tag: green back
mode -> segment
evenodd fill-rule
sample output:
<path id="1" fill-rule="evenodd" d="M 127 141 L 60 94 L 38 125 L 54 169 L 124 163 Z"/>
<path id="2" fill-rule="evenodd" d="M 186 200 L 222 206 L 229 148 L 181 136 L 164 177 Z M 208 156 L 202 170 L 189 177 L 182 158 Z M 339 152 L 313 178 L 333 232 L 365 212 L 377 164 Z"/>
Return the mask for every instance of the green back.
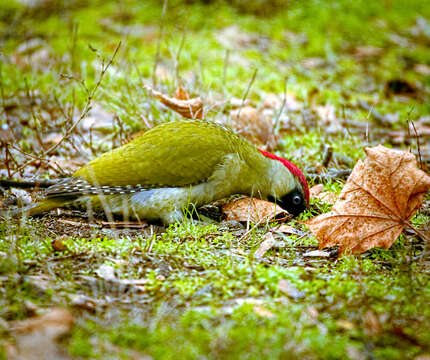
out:
<path id="1" fill-rule="evenodd" d="M 146 132 L 125 145 L 104 154 L 93 160 L 85 166 L 75 172 L 74 176 L 82 177 L 94 185 L 101 185 L 120 186 L 140 184 L 147 187 L 180 187 L 200 183 L 208 179 L 226 155 L 239 151 L 241 156 L 251 157 L 260 155 L 256 149 L 245 140 L 224 127 L 205 121 L 177 121 L 158 126 Z"/>

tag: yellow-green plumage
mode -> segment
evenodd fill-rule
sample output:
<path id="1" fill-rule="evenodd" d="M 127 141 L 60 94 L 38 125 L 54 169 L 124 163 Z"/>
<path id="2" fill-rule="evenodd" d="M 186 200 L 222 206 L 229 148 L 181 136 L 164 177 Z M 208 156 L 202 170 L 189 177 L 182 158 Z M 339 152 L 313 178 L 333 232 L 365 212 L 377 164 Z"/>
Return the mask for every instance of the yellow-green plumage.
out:
<path id="1" fill-rule="evenodd" d="M 93 160 L 88 164 L 75 172 L 74 176 L 82 177 L 93 184 L 118 186 L 123 185 L 140 185 L 154 187 L 179 187 L 201 183 L 209 178 L 226 154 L 239 152 L 239 156 L 248 160 L 250 164 L 255 161 L 254 157 L 263 157 L 258 151 L 244 139 L 238 136 L 231 131 L 213 123 L 197 121 L 180 121 L 161 125 L 146 132 L 129 143 L 112 151 L 106 153 Z M 126 168 L 128 176 L 123 176 Z"/>
<path id="2" fill-rule="evenodd" d="M 146 132 L 127 144 L 96 158 L 74 173 L 72 177 L 47 189 L 46 197 L 36 204 L 20 210 L 26 214 L 33 215 L 68 204 L 80 204 L 100 208 L 106 212 L 117 213 L 138 218 L 159 219 L 167 223 L 182 219 L 183 209 L 191 204 L 202 205 L 236 193 L 247 194 L 265 198 L 270 195 L 278 199 L 300 186 L 297 180 L 282 163 L 263 155 L 252 145 L 230 130 L 216 124 L 202 121 L 178 121 L 161 125 Z"/>

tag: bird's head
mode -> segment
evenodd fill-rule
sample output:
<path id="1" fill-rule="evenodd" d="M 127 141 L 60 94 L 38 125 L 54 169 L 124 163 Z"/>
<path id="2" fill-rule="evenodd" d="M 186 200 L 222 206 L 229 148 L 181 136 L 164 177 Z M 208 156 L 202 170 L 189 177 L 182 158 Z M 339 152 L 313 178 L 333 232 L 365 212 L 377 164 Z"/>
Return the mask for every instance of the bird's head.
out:
<path id="1" fill-rule="evenodd" d="M 285 159 L 263 150 L 258 150 L 266 157 L 278 161 L 288 170 L 291 175 L 286 179 L 278 179 L 277 183 L 282 184 L 276 187 L 273 194 L 268 194 L 268 200 L 274 202 L 294 216 L 299 214 L 309 206 L 309 189 L 307 181 L 301 170 L 293 163 Z"/>

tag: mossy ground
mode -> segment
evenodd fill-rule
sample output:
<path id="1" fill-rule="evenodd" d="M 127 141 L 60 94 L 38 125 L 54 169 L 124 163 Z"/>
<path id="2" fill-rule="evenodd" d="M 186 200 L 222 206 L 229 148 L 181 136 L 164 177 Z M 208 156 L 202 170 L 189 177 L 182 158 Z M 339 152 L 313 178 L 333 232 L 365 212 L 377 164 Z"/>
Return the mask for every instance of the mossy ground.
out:
<path id="1" fill-rule="evenodd" d="M 430 8 L 426 1 L 314 1 L 290 2 L 287 8 L 262 17 L 242 12 L 219 1 L 206 5 L 196 2 L 169 1 L 160 38 L 161 3 L 153 1 L 35 2 L 34 9 L 13 1 L 0 4 L 2 124 L 8 124 L 15 132 L 18 125 L 22 135 L 14 146 L 29 153 L 40 150 L 36 137 L 70 127 L 62 113 L 84 108 L 89 91 L 97 82 L 101 67 L 121 41 L 121 49 L 97 90 L 96 101 L 115 115 L 115 123 L 107 131 L 110 143 L 84 143 L 84 160 L 117 145 L 124 139 L 149 125 L 171 120 L 180 116 L 165 110 L 143 90 L 142 84 L 152 79 L 157 48 L 160 44 L 156 87 L 171 94 L 180 83 L 194 96 L 220 101 L 243 97 L 255 69 L 259 69 L 247 97 L 257 107 L 268 94 L 283 95 L 285 86 L 305 108 L 303 112 L 291 114 L 292 128 L 281 132 L 283 138 L 277 150 L 305 168 L 315 167 L 322 159 L 322 147 L 329 144 L 340 157 L 337 166 L 346 168 L 364 156 L 363 147 L 381 142 L 389 146 L 417 149 L 415 141 L 392 142 L 389 131 L 405 131 L 407 122 L 430 114 L 429 88 L 430 76 L 417 71 L 417 65 L 430 66 L 429 27 L 417 26 L 430 17 Z M 191 221 L 173 225 L 164 231 L 154 227 L 141 232 L 86 228 L 71 232 L 71 224 L 62 229 L 67 250 L 55 252 L 50 243 L 60 235 L 52 217 L 0 224 L 0 317 L 5 321 L 19 320 L 45 308 L 59 305 L 72 310 L 76 320 L 72 333 L 62 344 L 74 358 L 128 359 L 146 354 L 156 359 L 268 358 L 381 359 L 407 359 L 430 353 L 430 310 L 429 261 L 413 259 L 422 252 L 423 242 L 411 234 L 402 235 L 389 250 L 374 249 L 361 256 L 315 259 L 304 257 L 303 253 L 318 246 L 312 236 L 282 235 L 283 246 L 269 251 L 264 261 L 252 255 L 262 241 L 266 227 L 249 231 Z M 328 133 L 323 122 L 306 120 L 306 109 L 334 106 L 336 116 L 364 124 L 342 133 Z M 144 290 L 115 286 L 95 275 L 102 265 L 114 266 L 117 279 L 145 279 Z M 398 114 L 389 128 L 381 126 L 370 112 L 359 106 L 361 100 L 369 103 L 383 115 Z M 290 224 L 303 231 L 307 229 L 297 221 L 329 210 L 329 205 L 315 201 L 307 212 Z M 399 79 L 412 86 L 411 93 L 398 95 L 389 86 Z M 413 218 L 415 225 L 424 227 L 430 219 L 428 207 Z M 287 296 L 279 287 L 279 281 L 286 279 L 298 296 Z M 229 104 L 208 112 L 207 118 L 226 116 Z M 1 345 L 14 341 L 7 327 L 0 327 Z M 85 295 L 93 304 L 87 309 L 75 304 L 76 295 Z M 326 189 L 338 193 L 343 182 L 328 182 Z M 18 50 L 21 45 L 35 38 L 34 48 Z M 232 40 L 221 31 L 235 24 Z M 66 158 L 67 146 L 60 147 L 55 155 Z M 37 175 L 52 176 L 43 166 Z M 24 163 L 24 155 L 16 155 L 18 163 Z M 44 278 L 43 286 L 31 277 Z"/>

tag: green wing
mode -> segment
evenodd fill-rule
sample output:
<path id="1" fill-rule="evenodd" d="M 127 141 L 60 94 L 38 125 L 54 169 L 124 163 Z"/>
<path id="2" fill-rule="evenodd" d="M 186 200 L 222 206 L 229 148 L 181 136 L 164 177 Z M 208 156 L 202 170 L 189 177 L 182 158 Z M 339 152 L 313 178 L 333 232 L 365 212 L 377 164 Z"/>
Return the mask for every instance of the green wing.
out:
<path id="1" fill-rule="evenodd" d="M 150 187 L 178 187 L 200 183 L 208 179 L 227 154 L 234 153 L 238 149 L 255 151 L 254 147 L 231 131 L 213 123 L 201 121 L 179 121 L 161 125 L 146 132 L 129 143 L 102 155 L 75 172 L 74 176 L 82 177 L 93 185 L 108 185 L 113 186 L 140 185 Z"/>

